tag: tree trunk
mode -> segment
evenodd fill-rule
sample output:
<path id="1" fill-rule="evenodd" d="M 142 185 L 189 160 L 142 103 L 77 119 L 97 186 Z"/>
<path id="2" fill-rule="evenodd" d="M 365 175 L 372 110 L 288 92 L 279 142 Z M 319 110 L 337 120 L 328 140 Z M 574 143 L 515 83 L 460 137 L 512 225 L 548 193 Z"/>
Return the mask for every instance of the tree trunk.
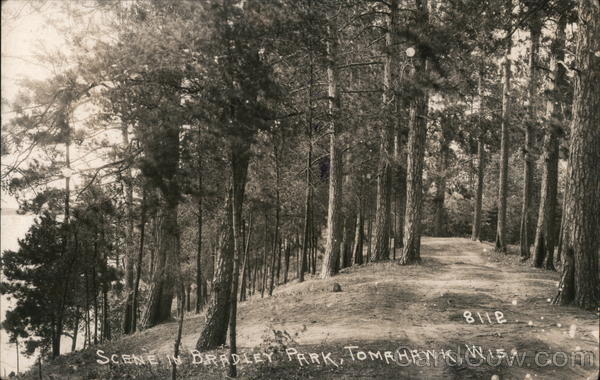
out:
<path id="1" fill-rule="evenodd" d="M 148 328 L 169 320 L 171 313 L 171 308 L 174 295 L 175 276 L 173 272 L 176 265 L 174 261 L 173 248 L 175 246 L 178 233 L 178 203 L 163 200 L 162 213 L 160 228 L 159 246 L 157 252 L 155 270 L 152 276 L 152 283 L 146 311 L 145 312 L 142 324 L 143 328 Z"/>
<path id="2" fill-rule="evenodd" d="M 201 156 L 198 159 L 198 188 L 197 211 L 197 240 L 196 263 L 196 296 L 195 313 L 198 314 L 202 308 L 204 300 L 202 276 L 202 246 L 203 224 L 203 206 L 202 202 L 203 198 L 203 187 L 202 176 L 203 178 Z"/>
<path id="3" fill-rule="evenodd" d="M 266 287 L 267 269 L 267 262 L 268 240 L 268 214 L 269 213 L 265 212 L 264 243 L 263 252 L 263 256 L 261 262 L 262 271 L 261 278 L 261 298 L 264 297 L 264 292 Z"/>
<path id="4" fill-rule="evenodd" d="M 129 166 L 126 170 L 125 178 L 126 192 L 126 213 L 127 225 L 125 239 L 125 272 L 124 276 L 125 282 L 125 289 L 127 296 L 124 309 L 122 330 L 125 335 L 132 333 L 132 323 L 134 310 L 133 299 L 134 275 L 134 258 L 135 256 L 133 240 L 134 236 L 133 195 L 133 182 L 131 166 L 129 162 Z M 122 139 L 124 150 L 128 150 L 129 146 L 128 129 L 126 124 L 122 124 Z"/>
<path id="5" fill-rule="evenodd" d="M 509 140 L 510 106 L 510 93 L 511 67 L 510 54 L 512 46 L 512 39 L 510 35 L 506 39 L 506 50 L 503 65 L 503 75 L 502 80 L 503 84 L 502 99 L 501 130 L 500 172 L 499 178 L 498 207 L 498 215 L 495 248 L 496 251 L 506 253 L 506 225 L 507 203 L 507 186 L 508 172 Z M 509 11 L 507 10 L 508 17 L 511 17 L 512 7 L 512 2 L 509 0 L 508 5 Z"/>
<path id="6" fill-rule="evenodd" d="M 94 300 L 93 299 L 94 319 L 94 345 L 98 345 L 98 313 L 99 309 L 98 304 L 98 290 L 96 278 L 97 276 L 96 272 L 96 268 L 94 266 L 92 273 L 92 280 Z M 96 249 L 97 244 L 94 242 L 94 262 L 97 257 Z"/>
<path id="7" fill-rule="evenodd" d="M 387 22 L 383 79 L 382 113 L 385 119 L 380 130 L 380 146 L 377 179 L 377 190 L 375 224 L 375 244 L 371 259 L 373 261 L 389 260 L 390 255 L 389 249 L 391 214 L 392 172 L 392 166 L 394 150 L 394 133 L 396 124 L 394 91 L 396 66 L 395 42 L 398 4 L 398 0 L 391 0 L 389 16 Z"/>
<path id="8" fill-rule="evenodd" d="M 422 175 L 424 163 L 424 158 L 429 97 L 426 88 L 421 94 L 417 94 L 411 102 L 409 120 L 409 133 L 407 145 L 408 149 L 407 156 L 407 195 L 405 217 L 403 248 L 399 263 L 403 265 L 420 262 L 420 237 L 423 192 Z M 427 60 L 422 51 L 418 51 L 415 60 L 415 75 L 427 75 Z M 427 24 L 429 19 L 428 13 L 427 0 L 417 0 L 417 7 L 418 18 L 423 24 Z"/>
<path id="9" fill-rule="evenodd" d="M 60 349 L 62 333 L 62 323 L 60 322 L 56 322 L 53 327 L 52 342 L 52 358 L 56 358 L 61 355 L 60 354 Z"/>
<path id="10" fill-rule="evenodd" d="M 367 255 L 365 256 L 366 262 L 367 263 L 368 263 L 372 254 L 372 214 L 371 207 L 368 207 L 369 210 L 368 219 L 367 234 L 368 238 Z"/>
<path id="11" fill-rule="evenodd" d="M 338 273 L 338 268 L 336 264 L 339 258 L 340 234 L 340 217 L 342 196 L 341 191 L 342 183 L 341 152 L 339 148 L 339 128 L 338 121 L 340 109 L 340 99 L 337 88 L 338 75 L 337 62 L 337 48 L 338 44 L 337 27 L 334 17 L 332 16 L 327 27 L 328 32 L 327 49 L 327 67 L 329 110 L 329 181 L 328 210 L 326 240 L 326 245 L 322 263 L 321 278 L 327 278 Z"/>
<path id="12" fill-rule="evenodd" d="M 477 151 L 478 160 L 477 175 L 477 185 L 475 203 L 474 208 L 472 232 L 471 240 L 481 240 L 481 232 L 482 210 L 484 179 L 485 157 L 485 150 L 481 135 L 478 140 Z"/>
<path id="13" fill-rule="evenodd" d="M 561 102 L 559 91 L 565 79 L 565 70 L 563 65 L 558 62 L 564 61 L 565 31 L 567 16 L 564 12 L 559 19 L 555 36 L 551 49 L 551 71 L 553 76 L 548 85 L 548 97 L 546 101 L 546 125 L 544 130 L 543 153 L 543 166 L 540 201 L 534 248 L 534 258 L 532 264 L 536 267 L 542 267 L 546 260 L 545 269 L 554 270 L 554 251 L 556 244 L 556 229 L 555 224 L 557 200 L 559 149 L 559 137 L 562 133 L 562 125 L 561 114 L 555 106 L 555 102 Z"/>
<path id="14" fill-rule="evenodd" d="M 229 321 L 229 339 L 230 347 L 229 351 L 230 357 L 229 364 L 229 377 L 236 377 L 237 371 L 234 362 L 234 355 L 237 355 L 236 332 L 237 306 L 237 301 L 239 270 L 239 259 L 242 253 L 243 247 L 243 241 L 240 240 L 242 217 L 243 201 L 247 176 L 247 172 L 249 160 L 249 152 L 250 146 L 246 143 L 236 143 L 231 150 L 232 182 L 232 201 L 233 205 L 232 209 L 233 243 L 233 274 L 230 299 L 231 299 L 231 309 Z"/>
<path id="15" fill-rule="evenodd" d="M 523 260 L 529 258 L 531 241 L 529 235 L 531 215 L 531 201 L 533 193 L 533 177 L 534 163 L 535 159 L 533 149 L 534 149 L 536 109 L 535 105 L 536 101 L 537 83 L 537 72 L 539 45 L 541 33 L 541 26 L 539 20 L 539 16 L 535 15 L 531 21 L 530 30 L 531 37 L 529 62 L 528 109 L 528 117 L 525 123 L 525 145 L 523 149 L 524 167 L 524 183 L 520 230 L 520 255 Z"/>
<path id="16" fill-rule="evenodd" d="M 278 248 L 278 244 L 277 239 L 278 241 L 279 217 L 279 211 L 277 208 L 276 213 L 276 221 L 274 234 L 271 251 L 272 254 L 271 259 L 270 273 L 269 284 L 269 291 L 268 293 L 271 297 L 274 289 L 274 279 L 276 271 L 277 252 Z"/>
<path id="17" fill-rule="evenodd" d="M 426 122 L 428 95 L 423 95 L 420 99 L 416 99 L 414 104 L 411 108 L 411 123 L 408 142 L 407 177 L 407 200 L 406 204 L 403 249 L 399 264 L 408 264 L 420 262 L 420 225 L 422 210 L 422 205 L 423 189 L 422 178 L 426 133 Z"/>
<path id="18" fill-rule="evenodd" d="M 483 138 L 484 134 L 482 123 L 483 109 L 483 70 L 480 70 L 478 77 L 478 99 L 479 103 L 478 112 L 478 121 L 479 133 L 477 145 L 477 155 L 478 159 L 477 174 L 477 185 L 475 202 L 474 207 L 472 233 L 471 240 L 475 241 L 477 240 L 481 240 L 482 205 L 483 197 L 484 177 L 485 159 L 485 150 Z"/>
<path id="19" fill-rule="evenodd" d="M 260 264 L 259 257 L 259 252 L 256 252 L 255 256 L 256 256 L 253 261 L 254 263 L 253 273 L 252 280 L 252 294 L 255 294 L 256 290 L 256 284 L 259 272 L 259 262 Z"/>
<path id="20" fill-rule="evenodd" d="M 155 160 L 161 162 L 155 168 L 163 184 L 160 188 L 161 207 L 159 238 L 155 269 L 152 277 L 149 297 L 146 311 L 144 315 L 142 326 L 148 328 L 167 321 L 171 316 L 171 310 L 176 284 L 176 275 L 179 271 L 178 252 L 172 248 L 177 247 L 179 243 L 178 208 L 181 196 L 179 182 L 177 175 L 179 169 L 180 129 L 178 125 L 160 125 L 159 134 L 152 139 L 161 139 L 160 150 L 154 151 L 155 144 L 146 147 L 146 154 L 153 156 Z"/>
<path id="21" fill-rule="evenodd" d="M 578 16 L 577 47 L 574 65 L 576 69 L 573 105 L 573 117 L 571 125 L 570 146 L 567 175 L 569 186 L 565 195 L 565 220 L 562 243 L 562 251 L 565 258 L 559 290 L 554 302 L 562 305 L 573 304 L 584 309 L 595 310 L 600 302 L 599 260 L 600 244 L 600 169 L 600 111 L 600 60 L 596 53 L 600 50 L 600 6 L 591 0 L 579 0 Z"/>
<path id="22" fill-rule="evenodd" d="M 247 269 L 249 257 L 249 251 L 250 243 L 252 235 L 253 221 L 252 214 L 250 214 L 249 222 L 248 227 L 248 235 L 245 242 L 246 242 L 244 250 L 242 267 L 241 271 L 242 275 L 240 297 L 240 301 L 244 301 L 246 298 L 246 283 L 248 282 L 247 275 Z M 243 229 L 243 235 L 245 235 L 245 229 Z M 241 242 L 243 246 L 244 237 Z"/>
<path id="23" fill-rule="evenodd" d="M 85 321 L 84 349 L 91 345 L 90 322 L 90 316 L 89 311 L 90 313 L 89 294 L 88 272 L 87 269 L 84 273 L 85 289 Z"/>
<path id="24" fill-rule="evenodd" d="M 133 289 L 132 316 L 131 333 L 135 332 L 137 328 L 137 321 L 139 297 L 139 288 L 141 277 L 142 270 L 145 239 L 146 213 L 146 191 L 144 188 L 143 192 L 141 204 L 140 233 L 140 237 L 136 269 L 134 287 Z"/>
<path id="25" fill-rule="evenodd" d="M 184 294 L 183 284 L 179 284 L 178 289 L 180 304 L 178 308 L 180 310 L 177 333 L 176 338 L 174 345 L 173 361 L 171 362 L 172 366 L 171 379 L 176 380 L 177 378 L 177 363 L 175 358 L 179 358 L 179 355 L 181 343 L 183 328 L 183 324 L 185 312 L 184 303 L 184 299 L 183 292 Z M 189 309 L 189 305 L 185 305 L 188 309 Z M 178 274 L 181 275 L 181 273 Z"/>
<path id="26" fill-rule="evenodd" d="M 283 281 L 285 285 L 288 281 L 289 267 L 290 261 L 290 252 L 291 248 L 289 243 L 287 239 L 284 242 L 284 277 Z"/>
<path id="27" fill-rule="evenodd" d="M 352 260 L 354 264 L 359 265 L 363 264 L 363 252 L 364 230 L 364 219 L 363 215 L 362 202 L 359 197 L 357 200 L 357 213 L 355 227 L 354 240 L 352 252 Z"/>
<path id="28" fill-rule="evenodd" d="M 446 191 L 446 178 L 450 151 L 449 146 L 451 142 L 451 127 L 448 120 L 443 119 L 441 126 L 440 151 L 438 165 L 438 172 L 436 175 L 436 191 L 434 201 L 434 236 L 445 236 L 446 232 L 445 223 L 446 225 L 446 218 L 444 206 Z"/>
<path id="29" fill-rule="evenodd" d="M 238 208 L 236 211 L 237 215 L 241 215 L 241 207 L 244 193 L 249 157 L 249 145 L 245 143 L 238 143 L 231 147 L 232 187 L 228 196 L 225 216 L 221 228 L 221 234 L 217 266 L 216 265 L 213 281 L 211 298 L 206 315 L 206 323 L 196 344 L 196 348 L 201 351 L 209 350 L 225 344 L 232 303 L 237 301 L 236 297 L 232 297 L 232 288 L 233 284 L 237 293 L 237 280 L 234 275 L 234 243 L 233 208 Z"/>
<path id="30" fill-rule="evenodd" d="M 75 320 L 73 326 L 73 334 L 72 339 L 71 352 L 73 352 L 76 350 L 78 333 L 79 331 L 79 327 L 80 319 L 79 308 L 76 309 Z"/>
<path id="31" fill-rule="evenodd" d="M 394 146 L 395 175 L 394 180 L 395 192 L 394 197 L 395 203 L 394 207 L 395 211 L 394 218 L 394 249 L 403 247 L 404 219 L 406 204 L 406 167 L 405 140 L 401 132 L 400 128 L 397 128 Z"/>
<path id="32" fill-rule="evenodd" d="M 110 341 L 112 338 L 110 322 L 110 306 L 108 300 L 108 293 L 110 283 L 106 279 L 102 279 L 102 329 L 101 342 Z M 102 251 L 103 263 L 103 270 L 105 274 L 108 267 L 108 248 L 104 247 Z M 102 233 L 102 241 L 105 245 L 106 239 L 104 233 L 104 224 L 102 221 L 100 226 Z"/>

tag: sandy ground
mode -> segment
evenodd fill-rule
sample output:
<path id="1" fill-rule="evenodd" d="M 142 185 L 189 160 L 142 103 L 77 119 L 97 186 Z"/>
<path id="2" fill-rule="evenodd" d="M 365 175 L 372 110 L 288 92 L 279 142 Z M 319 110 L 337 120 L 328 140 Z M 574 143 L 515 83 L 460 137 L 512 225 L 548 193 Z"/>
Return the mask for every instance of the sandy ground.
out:
<path id="1" fill-rule="evenodd" d="M 343 270 L 341 274 L 330 280 L 310 279 L 301 284 L 294 282 L 277 287 L 272 297 L 254 297 L 239 305 L 238 345 L 248 350 L 266 346 L 273 338 L 272 330 L 286 331 L 293 338 L 286 346 L 301 349 L 334 352 L 335 356 L 346 360 L 346 364 L 332 370 L 317 366 L 294 366 L 295 375 L 291 376 L 289 367 L 278 374 L 248 376 L 256 378 L 449 378 L 528 379 L 578 379 L 595 378 L 598 368 L 598 314 L 567 307 L 552 306 L 548 301 L 556 292 L 559 274 L 503 260 L 491 253 L 491 245 L 458 238 L 424 238 L 422 242 L 422 266 L 401 266 L 393 262 L 373 264 Z M 352 361 L 346 347 L 350 344 L 373 351 L 396 350 L 399 346 L 420 351 L 445 349 L 463 353 L 467 346 L 479 348 L 485 354 L 499 352 L 525 354 L 526 362 L 521 365 L 487 365 L 452 364 L 417 366 L 414 356 L 412 365 L 390 368 L 390 364 L 379 361 Z M 176 327 L 175 323 L 168 323 L 117 342 L 121 352 L 171 354 Z M 184 323 L 183 351 L 193 350 L 205 317 L 200 315 L 188 318 Z M 593 352 L 593 365 L 582 365 L 571 355 L 579 351 Z M 555 362 L 541 367 L 534 361 L 534 355 L 544 351 L 541 364 L 557 355 Z M 341 285 L 342 292 L 331 292 L 334 281 Z M 465 310 L 471 313 L 473 323 L 468 323 L 464 316 Z M 496 319 L 496 312 L 502 312 L 501 323 Z M 564 365 L 564 355 L 558 351 L 566 353 L 569 363 Z"/>

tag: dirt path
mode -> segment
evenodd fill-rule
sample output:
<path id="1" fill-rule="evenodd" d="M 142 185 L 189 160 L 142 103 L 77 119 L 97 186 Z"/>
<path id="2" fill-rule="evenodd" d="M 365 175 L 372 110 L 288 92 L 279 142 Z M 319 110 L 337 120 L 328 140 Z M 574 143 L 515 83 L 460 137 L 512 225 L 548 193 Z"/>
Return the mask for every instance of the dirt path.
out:
<path id="1" fill-rule="evenodd" d="M 333 279 L 326 280 L 314 279 L 301 284 L 295 282 L 278 287 L 272 297 L 254 297 L 239 306 L 238 345 L 248 348 L 259 346 L 273 337 L 272 330 L 286 330 L 298 346 L 336 347 L 340 350 L 351 341 L 356 345 L 385 345 L 393 347 L 405 346 L 417 350 L 465 350 L 465 345 L 479 347 L 484 353 L 497 351 L 526 353 L 530 365 L 493 368 L 487 366 L 472 368 L 461 367 L 419 368 L 417 378 L 489 378 L 499 372 L 503 378 L 524 378 L 565 379 L 588 378 L 598 369 L 598 314 L 549 305 L 548 299 L 554 295 L 559 278 L 557 273 L 494 261 L 490 255 L 491 245 L 458 238 L 425 238 L 422 242 L 422 266 L 401 266 L 393 262 L 373 264 L 347 269 Z M 591 351 L 595 356 L 595 366 L 567 365 L 563 366 L 551 365 L 541 367 L 531 363 L 536 352 L 548 352 L 550 357 L 560 350 L 570 356 L 574 351 Z M 172 323 L 141 334 L 149 345 L 148 350 L 169 353 L 172 349 L 172 334 L 164 333 L 175 328 Z M 203 316 L 195 316 L 185 321 L 184 349 L 193 349 L 203 321 Z M 330 291 L 334 282 L 340 283 L 343 291 L 338 293 Z M 464 315 L 468 311 L 473 323 L 468 323 Z M 497 312 L 502 313 L 499 324 L 496 316 Z"/>

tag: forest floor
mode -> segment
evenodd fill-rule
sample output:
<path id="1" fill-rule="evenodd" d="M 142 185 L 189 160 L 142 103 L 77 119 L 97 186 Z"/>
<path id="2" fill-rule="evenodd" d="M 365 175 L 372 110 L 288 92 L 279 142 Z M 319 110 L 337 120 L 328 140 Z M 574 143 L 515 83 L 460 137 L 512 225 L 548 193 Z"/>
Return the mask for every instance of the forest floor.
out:
<path id="1" fill-rule="evenodd" d="M 556 293 L 559 274 L 520 264 L 515 256 L 492 253 L 492 245 L 459 238 L 423 238 L 422 243 L 422 265 L 401 266 L 393 262 L 370 264 L 346 269 L 332 279 L 325 280 L 310 278 L 303 283 L 293 282 L 277 287 L 272 297 L 255 296 L 238 306 L 238 352 L 247 355 L 238 366 L 240 378 L 269 379 L 320 378 L 363 379 L 596 379 L 598 368 L 598 313 L 581 311 L 575 308 L 552 306 L 548 301 Z M 57 378 L 107 379 L 112 378 L 164 379 L 170 376 L 167 355 L 172 354 L 177 328 L 176 321 L 101 346 L 104 355 L 136 354 L 146 364 L 125 364 L 127 357 L 114 357 L 120 364 L 96 364 L 104 359 L 94 351 L 86 351 L 64 356 L 45 367 L 45 374 L 57 373 Z M 201 313 L 185 319 L 180 379 L 216 379 L 225 377 L 227 366 L 218 358 L 226 349 L 210 352 L 217 358 L 190 355 L 205 320 Z M 155 354 L 160 365 L 148 365 L 148 354 Z M 342 292 L 332 292 L 334 282 L 341 284 Z M 582 362 L 585 352 L 593 363 Z M 467 322 L 465 311 L 473 317 L 472 323 Z M 294 352 L 305 355 L 305 360 Z"/>

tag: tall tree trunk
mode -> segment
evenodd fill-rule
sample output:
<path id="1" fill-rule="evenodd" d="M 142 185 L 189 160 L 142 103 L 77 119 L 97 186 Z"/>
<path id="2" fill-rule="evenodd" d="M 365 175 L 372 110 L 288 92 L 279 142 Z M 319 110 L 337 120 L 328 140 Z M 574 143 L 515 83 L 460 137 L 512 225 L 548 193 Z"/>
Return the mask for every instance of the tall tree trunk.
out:
<path id="1" fill-rule="evenodd" d="M 309 266 L 307 265 L 309 242 L 309 221 L 311 209 L 312 180 L 311 176 L 313 141 L 312 142 L 313 122 L 313 107 L 312 103 L 314 75 L 314 65 L 311 48 L 310 53 L 310 74 L 308 94 L 308 104 L 306 134 L 307 135 L 308 149 L 306 163 L 306 184 L 305 197 L 304 220 L 303 242 L 300 269 L 299 272 L 299 282 L 304 282 L 304 273 L 308 270 Z"/>
<path id="2" fill-rule="evenodd" d="M 108 341 L 112 339 L 111 333 L 110 322 L 110 306 L 108 300 L 108 283 L 104 280 L 102 287 L 102 337 L 101 342 Z"/>
<path id="3" fill-rule="evenodd" d="M 563 260 L 562 277 L 554 303 L 563 305 L 572 304 L 584 309 L 595 310 L 600 302 L 599 258 L 600 248 L 600 174 L 600 116 L 600 60 L 598 53 L 600 49 L 600 6 L 594 0 L 579 0 L 578 12 L 577 46 L 574 65 L 576 69 L 571 129 L 567 179 L 569 184 L 565 197 L 565 220 L 562 243 Z"/>
<path id="4" fill-rule="evenodd" d="M 395 189 L 394 194 L 395 209 L 394 220 L 394 242 L 395 248 L 399 248 L 403 247 L 404 221 L 404 217 L 406 205 L 406 164 L 405 139 L 402 133 L 401 128 L 397 128 L 394 146 L 394 156 L 395 166 L 394 185 Z"/>
<path id="5" fill-rule="evenodd" d="M 124 309 L 122 330 L 123 328 L 123 334 L 128 334 L 132 333 L 132 322 L 134 310 L 133 301 L 134 273 L 134 246 L 133 242 L 134 228 L 133 203 L 133 181 L 131 167 L 129 162 L 125 177 L 126 193 L 126 212 L 127 226 L 125 238 L 125 289 L 127 296 Z M 129 147 L 128 129 L 127 124 L 123 124 L 121 128 L 123 148 L 127 151 Z M 128 154 L 126 151 L 124 154 Z"/>
<path id="6" fill-rule="evenodd" d="M 261 298 L 264 297 L 264 292 L 266 287 L 267 269 L 267 262 L 268 240 L 268 214 L 269 213 L 265 212 L 264 235 L 264 239 L 263 254 L 261 262 L 262 271 L 261 276 Z"/>
<path id="7" fill-rule="evenodd" d="M 478 140 L 477 149 L 478 162 L 477 171 L 477 185 L 475 203 L 474 208 L 472 232 L 471 240 L 481 240 L 482 205 L 483 197 L 484 178 L 485 158 L 485 150 L 481 135 Z"/>
<path id="8" fill-rule="evenodd" d="M 213 349 L 225 343 L 230 318 L 235 318 L 235 314 L 229 315 L 236 310 L 232 303 L 237 304 L 238 266 L 234 263 L 238 260 L 235 256 L 235 240 L 239 235 L 239 227 L 249 160 L 250 145 L 243 140 L 232 144 L 230 154 L 231 154 L 232 188 L 228 194 L 225 217 L 221 227 L 221 235 L 218 261 L 213 279 L 212 294 L 206 314 L 206 323 L 196 343 L 196 349 L 203 351 Z"/>
<path id="9" fill-rule="evenodd" d="M 98 289 L 96 277 L 97 277 L 96 269 L 94 266 L 92 273 L 92 280 L 94 300 L 93 299 L 94 319 L 94 345 L 98 345 L 98 315 L 99 311 L 98 302 Z M 94 243 L 94 261 L 96 261 L 97 256 L 96 249 L 97 251 L 96 245 L 98 244 Z"/>
<path id="10" fill-rule="evenodd" d="M 448 125 L 449 121 L 444 119 L 442 120 L 441 129 L 440 148 L 438 166 L 438 172 L 436 176 L 436 191 L 434 201 L 434 235 L 439 237 L 446 235 L 446 230 L 445 226 L 446 222 L 446 218 L 444 206 L 446 191 L 446 179 L 449 159 L 451 136 L 451 125 Z"/>
<path id="11" fill-rule="evenodd" d="M 76 350 L 78 333 L 79 333 L 80 315 L 79 307 L 77 307 L 73 327 L 72 343 L 71 348 L 71 352 L 73 352 Z"/>
<path id="12" fill-rule="evenodd" d="M 178 222 L 178 203 L 166 200 L 163 200 L 159 245 L 156 260 L 155 271 L 152 276 L 152 283 L 147 308 L 144 315 L 142 324 L 143 328 L 149 328 L 166 321 L 171 317 L 171 308 L 174 295 L 175 276 L 174 275 L 175 265 L 173 251 L 179 231 Z"/>
<path id="13" fill-rule="evenodd" d="M 313 276 L 316 275 L 317 259 L 317 252 L 318 242 L 317 229 L 314 220 L 315 220 L 314 213 L 314 206 L 313 202 L 314 198 L 314 193 L 312 189 L 311 192 L 310 219 L 310 244 L 311 266 L 311 273 Z"/>
<path id="14" fill-rule="evenodd" d="M 132 318 L 131 333 L 135 332 L 137 328 L 137 321 L 139 297 L 139 288 L 141 277 L 143 261 L 143 257 L 145 242 L 146 210 L 147 207 L 146 202 L 146 191 L 144 188 L 143 192 L 141 204 L 140 232 L 140 236 L 136 269 L 135 280 L 133 291 L 133 299 L 132 306 L 133 310 L 132 314 Z"/>
<path id="15" fill-rule="evenodd" d="M 259 265 L 260 261 L 259 252 L 257 251 L 253 260 L 254 264 L 252 280 L 252 294 L 254 295 L 256 291 L 256 284 L 259 272 Z"/>
<path id="16" fill-rule="evenodd" d="M 277 277 L 279 277 L 279 267 L 276 267 L 279 261 L 280 255 L 279 243 L 281 202 L 280 201 L 280 181 L 281 177 L 280 168 L 280 144 L 283 142 L 278 140 L 277 136 L 273 135 L 273 149 L 275 165 L 276 186 L 275 190 L 276 192 L 275 196 L 276 208 L 274 238 L 272 246 L 272 255 L 271 273 L 269 291 L 269 295 L 271 296 L 273 292 L 275 283 L 274 279 L 277 272 Z"/>
<path id="17" fill-rule="evenodd" d="M 557 201 L 559 146 L 559 137 L 562 133 L 562 125 L 561 114 L 555 106 L 555 102 L 560 102 L 559 90 L 565 79 L 565 70 L 563 65 L 558 62 L 564 61 L 565 35 L 565 29 L 567 21 L 567 13 L 562 13 L 559 19 L 555 36 L 551 49 L 551 70 L 553 78 L 548 83 L 548 97 L 546 101 L 546 125 L 544 129 L 542 179 L 540 201 L 534 248 L 534 258 L 532 264 L 536 267 L 541 267 L 546 260 L 545 269 L 554 270 L 554 251 L 556 244 L 556 229 L 555 224 Z"/>
<path id="18" fill-rule="evenodd" d="M 147 306 L 142 325 L 148 328 L 169 320 L 176 283 L 176 275 L 179 271 L 178 264 L 177 251 L 172 248 L 177 246 L 179 237 L 178 214 L 178 209 L 181 196 L 179 182 L 177 175 L 179 167 L 180 135 L 180 129 L 179 125 L 160 125 L 160 134 L 152 139 L 161 139 L 160 149 L 154 150 L 156 144 L 150 144 L 146 148 L 146 154 L 151 155 L 159 162 L 155 168 L 163 184 L 160 188 L 161 208 L 161 218 L 158 249 L 156 260 L 155 271 L 152 276 L 151 288 Z"/>
<path id="19" fill-rule="evenodd" d="M 484 133 L 482 124 L 483 108 L 483 71 L 481 68 L 478 77 L 478 100 L 479 104 L 478 109 L 478 124 L 479 134 L 477 142 L 477 182 L 476 195 L 474 207 L 472 233 L 471 240 L 481 240 L 482 205 L 483 197 L 485 158 Z"/>
<path id="20" fill-rule="evenodd" d="M 354 239 L 352 253 L 352 260 L 354 264 L 359 265 L 363 264 L 363 252 L 364 230 L 364 222 L 362 202 L 361 197 L 357 197 L 357 208 L 355 228 Z"/>
<path id="21" fill-rule="evenodd" d="M 341 192 L 342 184 L 341 152 L 339 146 L 339 127 L 338 123 L 340 108 L 340 99 L 337 87 L 338 83 L 337 54 L 338 39 L 337 32 L 337 27 L 334 16 L 330 16 L 327 28 L 328 32 L 327 49 L 327 67 L 329 110 L 329 183 L 328 206 L 327 228 L 326 237 L 326 245 L 322 263 L 321 278 L 327 278 L 338 273 L 337 263 L 341 239 L 340 217 L 342 196 Z"/>
<path id="22" fill-rule="evenodd" d="M 368 263 L 372 254 L 372 218 L 373 220 L 372 215 L 371 207 L 368 207 L 369 212 L 368 215 L 368 220 L 367 233 L 368 239 L 367 254 L 366 257 L 365 255 L 366 263 Z"/>
<path id="23" fill-rule="evenodd" d="M 197 240 L 196 263 L 196 296 L 195 313 L 198 314 L 202 308 L 204 300 L 202 274 L 202 246 L 203 224 L 203 184 L 202 179 L 203 175 L 201 158 L 199 155 L 198 162 L 198 188 L 197 211 Z"/>
<path id="24" fill-rule="evenodd" d="M 85 289 L 85 322 L 84 349 L 91 345 L 90 316 L 89 292 L 89 284 L 88 273 L 87 269 L 84 273 Z"/>
<path id="25" fill-rule="evenodd" d="M 271 258 L 270 274 L 269 283 L 269 289 L 268 293 L 271 297 L 274 289 L 274 279 L 276 271 L 277 253 L 278 247 L 278 243 L 279 215 L 279 211 L 277 208 L 276 213 L 276 221 L 274 235 L 271 250 L 272 255 Z"/>
<path id="26" fill-rule="evenodd" d="M 384 118 L 380 132 L 380 146 L 377 179 L 377 190 L 375 224 L 375 244 L 371 259 L 373 261 L 389 260 L 390 255 L 389 249 L 391 214 L 392 172 L 392 166 L 394 150 L 394 132 L 397 121 L 395 117 L 395 99 L 394 94 L 396 63 L 395 42 L 398 4 L 398 0 L 391 0 L 387 22 L 383 79 L 383 87 L 382 106 Z"/>
<path id="27" fill-rule="evenodd" d="M 246 242 L 244 250 L 242 267 L 241 271 L 242 275 L 240 297 L 240 301 L 244 301 L 246 298 L 246 284 L 248 281 L 248 276 L 250 272 L 248 269 L 249 255 L 250 242 L 251 242 L 253 226 L 253 220 L 252 213 L 250 213 L 248 228 L 247 238 L 245 238 L 245 242 Z M 242 238 L 242 245 L 244 241 Z M 245 229 L 242 230 L 245 232 Z M 245 233 L 242 234 L 245 235 Z"/>
<path id="28" fill-rule="evenodd" d="M 528 97 L 528 117 L 525 124 L 525 145 L 523 149 L 524 167 L 524 183 L 520 230 L 520 255 L 523 260 L 529 258 L 531 241 L 529 234 L 532 210 L 531 203 L 533 192 L 534 152 L 535 126 L 536 112 L 537 72 L 539 45 L 541 33 L 541 25 L 539 19 L 539 15 L 535 14 L 530 22 L 530 39 L 529 74 Z"/>
<path id="29" fill-rule="evenodd" d="M 237 311 L 237 301 L 239 270 L 239 263 L 243 248 L 243 242 L 240 238 L 242 219 L 243 201 L 247 176 L 247 172 L 249 160 L 249 152 L 250 146 L 246 143 L 235 143 L 231 150 L 232 182 L 232 201 L 233 205 L 232 209 L 233 243 L 233 274 L 230 299 L 231 299 L 231 309 L 229 321 L 229 340 L 230 346 L 229 351 L 230 357 L 229 364 L 229 377 L 236 377 L 237 371 L 234 361 L 234 355 L 237 355 L 236 331 Z"/>
<path id="30" fill-rule="evenodd" d="M 495 250 L 499 252 L 506 252 L 506 225 L 507 203 L 507 185 L 508 173 L 509 141 L 510 105 L 510 93 L 511 67 L 510 54 L 512 46 L 512 37 L 508 34 L 506 38 L 506 50 L 503 65 L 503 72 L 502 83 L 503 87 L 502 94 L 501 135 L 500 168 L 498 198 L 498 213 Z M 511 17 L 512 9 L 512 0 L 507 0 L 507 17 Z"/>
<path id="31" fill-rule="evenodd" d="M 399 263 L 403 265 L 420 262 L 420 237 L 423 191 L 422 174 L 423 170 L 429 97 L 427 89 L 423 89 L 421 94 L 416 94 L 410 105 L 407 163 L 407 195 L 405 217 L 403 248 Z M 415 59 L 415 75 L 427 75 L 427 61 L 423 51 L 417 51 Z M 417 18 L 424 25 L 429 22 L 429 18 L 427 0 L 417 0 Z"/>
<path id="32" fill-rule="evenodd" d="M 287 238 L 284 242 L 284 277 L 283 281 L 285 285 L 288 281 L 289 270 L 291 245 L 289 242 Z"/>

